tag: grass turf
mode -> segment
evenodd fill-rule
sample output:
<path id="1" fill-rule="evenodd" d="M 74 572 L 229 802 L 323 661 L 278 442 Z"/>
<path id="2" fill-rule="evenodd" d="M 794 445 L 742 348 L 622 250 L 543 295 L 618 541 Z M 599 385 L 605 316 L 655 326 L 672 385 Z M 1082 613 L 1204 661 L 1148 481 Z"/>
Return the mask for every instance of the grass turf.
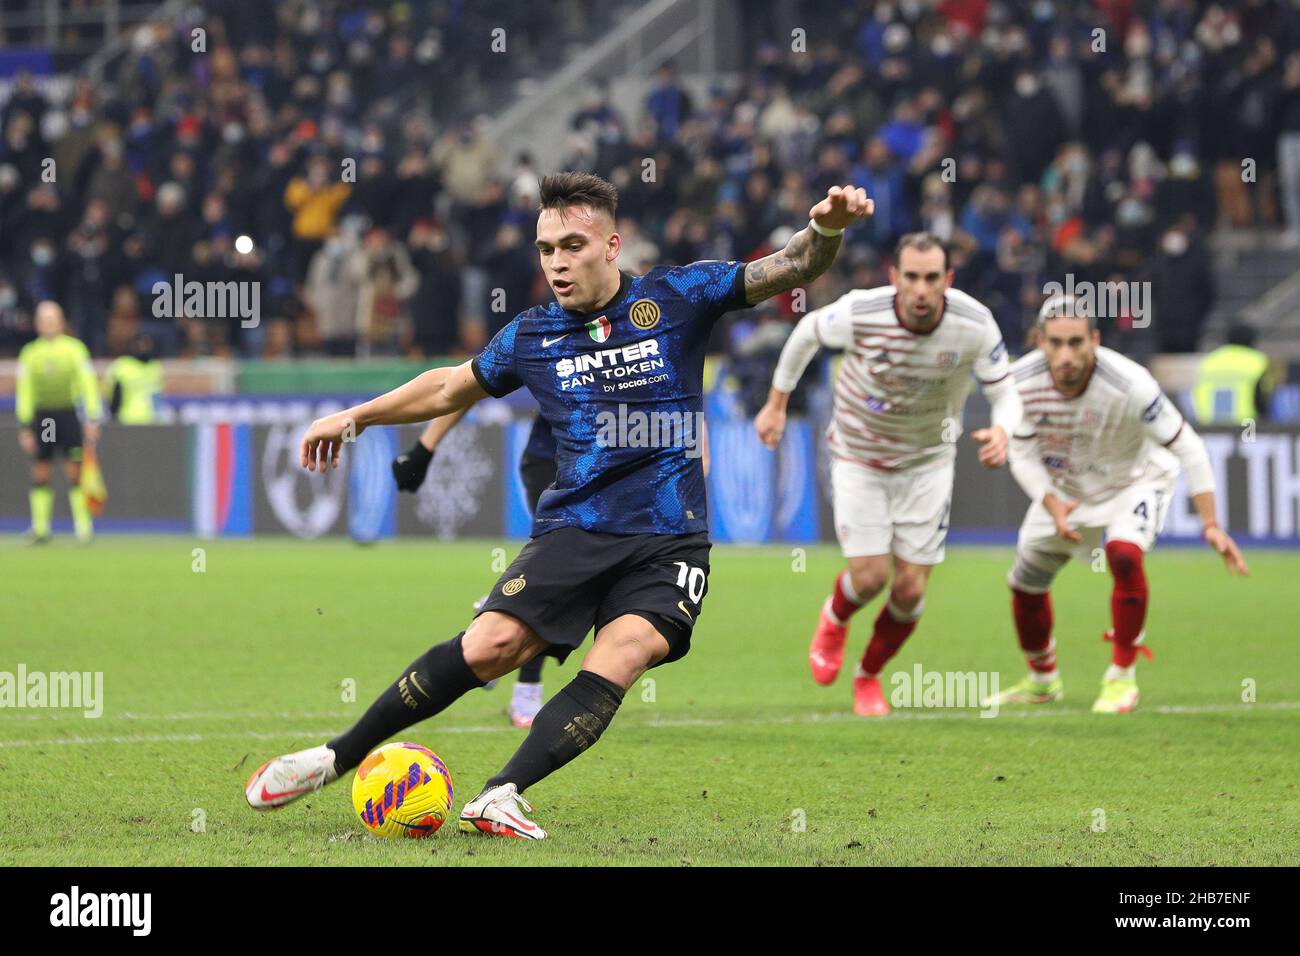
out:
<path id="1" fill-rule="evenodd" d="M 1098 638 L 1108 621 L 1109 579 L 1082 566 L 1067 567 L 1054 591 L 1058 652 L 1068 695 L 1065 703 L 981 720 L 974 709 L 909 708 L 883 720 L 860 720 L 849 713 L 851 664 L 864 648 L 875 606 L 855 619 L 845 671 L 831 689 L 813 685 L 806 664 L 807 637 L 840 560 L 834 548 L 808 548 L 804 572 L 790 548 L 714 548 L 709 592 L 690 656 L 633 689 L 600 745 L 528 792 L 551 839 L 540 845 L 459 835 L 453 821 L 427 841 L 378 841 L 364 834 L 353 814 L 346 780 L 278 812 L 256 814 L 243 803 L 242 786 L 251 769 L 270 756 L 320 742 L 352 721 L 408 660 L 467 625 L 471 603 L 494 581 L 498 541 L 392 542 L 365 549 L 344 541 L 192 541 L 182 538 L 102 538 L 86 549 L 63 538 L 45 548 L 25 548 L 13 537 L 0 539 L 0 671 L 103 671 L 105 704 L 98 720 L 71 710 L 0 709 L 0 864 L 112 865 L 177 864 L 473 865 L 478 864 L 944 864 L 1261 865 L 1294 863 L 1300 842 L 1295 759 L 1300 696 L 1293 641 L 1300 605 L 1291 554 L 1251 553 L 1252 578 L 1232 580 L 1209 551 L 1157 550 L 1147 566 L 1153 593 L 1147 638 L 1158 659 L 1139 664 L 1143 709 L 1127 718 L 1088 714 L 1109 650 Z M 1003 687 L 1023 675 L 1004 580 L 1011 550 L 954 548 L 935 574 L 920 627 L 890 667 L 895 671 L 1001 671 Z M 443 714 L 399 735 L 437 750 L 452 770 L 458 807 L 503 763 L 524 735 L 505 720 L 509 679 L 492 691 L 474 691 Z M 551 694 L 576 673 L 580 651 L 561 668 L 548 660 L 543 681 Z M 1257 702 L 1243 704 L 1243 681 L 1254 681 Z M 194 547 L 204 548 L 205 571 L 195 572 Z"/>

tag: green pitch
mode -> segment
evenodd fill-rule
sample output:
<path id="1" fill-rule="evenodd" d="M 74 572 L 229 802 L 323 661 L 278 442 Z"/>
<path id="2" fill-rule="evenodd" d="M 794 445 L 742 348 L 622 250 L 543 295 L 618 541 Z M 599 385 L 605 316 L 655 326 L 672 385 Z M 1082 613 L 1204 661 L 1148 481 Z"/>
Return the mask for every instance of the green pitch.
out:
<path id="1" fill-rule="evenodd" d="M 809 549 L 803 572 L 790 548 L 714 548 L 710 588 L 691 654 L 632 690 L 610 730 L 594 749 L 528 792 L 551 839 L 539 845 L 461 835 L 452 822 L 426 841 L 384 842 L 365 836 L 350 807 L 350 778 L 278 812 L 256 813 L 245 806 L 241 786 L 254 767 L 275 754 L 317 744 L 346 726 L 416 654 L 458 632 L 516 544 L 399 542 L 364 548 L 340 541 L 196 542 L 181 538 L 105 539 L 84 550 L 65 538 L 38 550 L 0 539 L 0 671 L 103 671 L 104 711 L 97 720 L 71 710 L 0 709 L 0 864 L 414 864 L 972 864 L 1292 865 L 1300 848 L 1296 756 L 1300 725 L 1300 673 L 1294 665 L 1300 602 L 1296 555 L 1255 552 L 1251 579 L 1232 580 L 1209 551 L 1159 550 L 1148 564 L 1153 597 L 1147 637 L 1157 661 L 1138 664 L 1143 708 L 1131 717 L 1095 717 L 1087 712 L 1106 664 L 1109 578 L 1069 566 L 1055 590 L 1058 649 L 1068 699 L 1056 707 L 981 719 L 976 709 L 910 708 L 884 720 L 857 720 L 849 711 L 851 665 L 864 648 L 875 606 L 855 619 L 845 671 L 831 689 L 812 684 L 805 657 L 811 626 L 840 560 L 831 548 Z M 1001 671 L 1003 687 L 1023 675 L 1004 582 L 1010 549 L 953 549 L 934 578 L 922 624 L 894 663 L 894 671 Z M 437 751 L 453 770 L 458 808 L 511 753 L 523 735 L 505 720 L 509 680 L 402 734 Z M 549 695 L 573 677 L 580 652 L 561 668 L 548 661 L 543 679 Z"/>

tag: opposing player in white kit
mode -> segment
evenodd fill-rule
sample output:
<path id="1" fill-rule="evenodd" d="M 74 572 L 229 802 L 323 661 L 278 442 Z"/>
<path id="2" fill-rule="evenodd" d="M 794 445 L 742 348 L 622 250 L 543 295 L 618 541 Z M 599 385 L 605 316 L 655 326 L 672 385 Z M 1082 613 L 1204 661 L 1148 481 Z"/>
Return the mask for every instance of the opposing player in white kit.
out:
<path id="1" fill-rule="evenodd" d="M 953 484 L 953 464 L 964 404 L 975 374 L 992 406 L 992 427 L 973 432 L 985 467 L 999 467 L 1006 462 L 1009 436 L 1021 418 L 1021 404 L 1010 377 L 1004 343 L 991 313 L 973 298 L 951 287 L 952 276 L 941 240 L 919 232 L 900 239 L 888 287 L 852 291 L 801 319 L 783 348 L 767 403 L 754 421 L 760 437 L 769 448 L 775 448 L 785 427 L 787 400 L 819 346 L 845 350 L 834 390 L 834 412 L 828 431 L 835 524 L 847 565 L 824 604 L 808 655 L 814 679 L 825 686 L 835 681 L 843 660 L 849 617 L 883 590 L 893 570 L 892 586 L 854 680 L 854 712 L 863 717 L 889 714 L 878 676 L 917 625 L 931 568 L 943 560 Z"/>
<path id="2" fill-rule="evenodd" d="M 1244 575 L 1248 571 L 1237 546 L 1216 520 L 1214 478 L 1204 444 L 1142 366 L 1101 345 L 1094 318 L 1070 296 L 1053 296 L 1042 305 L 1037 322 L 1038 347 L 1011 366 L 1026 416 L 1012 438 L 1011 471 L 1032 502 L 1019 531 L 1016 561 L 1007 579 L 1013 594 L 1013 615 L 1019 640 L 1028 660 L 1029 677 L 996 697 L 998 704 L 1045 703 L 1061 699 L 1064 687 L 1057 671 L 1049 589 L 1056 574 L 1072 555 L 1088 558 L 1105 541 L 1105 554 L 1112 578 L 1112 628 L 1102 636 L 1112 643 L 1112 661 L 1093 709 L 1095 713 L 1130 713 L 1139 701 L 1134 665 L 1139 651 L 1151 656 L 1143 641 L 1148 592 L 1143 563 L 1163 525 L 1180 464 L 1207 543 L 1222 555 L 1229 570 Z"/>

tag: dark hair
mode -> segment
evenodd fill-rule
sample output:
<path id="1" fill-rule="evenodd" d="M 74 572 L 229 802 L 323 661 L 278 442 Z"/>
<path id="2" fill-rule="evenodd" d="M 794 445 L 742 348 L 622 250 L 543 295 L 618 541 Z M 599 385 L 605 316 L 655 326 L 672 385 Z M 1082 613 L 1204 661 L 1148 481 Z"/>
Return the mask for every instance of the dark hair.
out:
<path id="1" fill-rule="evenodd" d="M 550 209 L 560 210 L 576 206 L 588 206 L 594 211 L 603 211 L 614 219 L 618 198 L 617 189 L 613 184 L 593 174 L 578 172 L 561 172 L 543 176 L 540 181 L 540 196 L 539 211 Z"/>
<path id="2" fill-rule="evenodd" d="M 1095 313 L 1091 309 L 1087 308 L 1072 295 L 1057 293 L 1048 297 L 1041 305 L 1034 324 L 1038 330 L 1044 330 L 1048 321 L 1057 318 L 1078 318 L 1085 319 L 1090 333 L 1098 329 Z"/>
<path id="3" fill-rule="evenodd" d="M 895 264 L 901 259 L 902 251 L 906 248 L 913 248 L 920 252 L 925 252 L 933 248 L 939 248 L 943 254 L 943 268 L 946 273 L 949 267 L 947 247 L 940 238 L 932 233 L 924 232 L 916 232 L 903 235 L 899 240 L 895 250 Z"/>
<path id="4" fill-rule="evenodd" d="M 1254 348 L 1257 338 L 1257 331 L 1246 322 L 1238 320 L 1231 325 L 1227 333 L 1227 344 Z"/>

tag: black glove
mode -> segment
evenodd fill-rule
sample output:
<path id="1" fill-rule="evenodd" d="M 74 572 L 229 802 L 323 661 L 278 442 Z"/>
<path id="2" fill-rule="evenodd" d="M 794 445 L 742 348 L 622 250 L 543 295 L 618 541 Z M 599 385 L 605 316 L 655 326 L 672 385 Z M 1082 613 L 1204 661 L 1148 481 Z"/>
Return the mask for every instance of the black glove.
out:
<path id="1" fill-rule="evenodd" d="M 410 449 L 396 457 L 391 464 L 392 473 L 398 488 L 403 491 L 416 492 L 423 482 L 434 454 L 418 440 Z"/>

